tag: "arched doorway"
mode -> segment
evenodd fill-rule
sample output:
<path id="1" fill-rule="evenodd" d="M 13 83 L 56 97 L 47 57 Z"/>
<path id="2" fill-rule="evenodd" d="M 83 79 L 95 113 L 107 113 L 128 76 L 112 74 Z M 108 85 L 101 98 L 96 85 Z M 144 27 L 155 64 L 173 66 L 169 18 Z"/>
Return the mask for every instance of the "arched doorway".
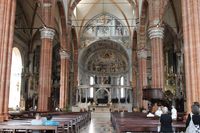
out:
<path id="1" fill-rule="evenodd" d="M 111 102 L 111 96 L 110 92 L 106 89 L 105 88 L 102 88 L 98 89 L 95 93 L 95 99 L 96 103 L 101 104 L 106 104 Z"/>
<path id="2" fill-rule="evenodd" d="M 20 106 L 20 101 L 21 85 L 21 81 L 22 65 L 22 60 L 20 52 L 18 48 L 14 47 L 12 51 L 12 57 L 11 72 L 10 85 L 9 102 L 9 108 L 16 109 L 18 105 L 19 108 Z"/>

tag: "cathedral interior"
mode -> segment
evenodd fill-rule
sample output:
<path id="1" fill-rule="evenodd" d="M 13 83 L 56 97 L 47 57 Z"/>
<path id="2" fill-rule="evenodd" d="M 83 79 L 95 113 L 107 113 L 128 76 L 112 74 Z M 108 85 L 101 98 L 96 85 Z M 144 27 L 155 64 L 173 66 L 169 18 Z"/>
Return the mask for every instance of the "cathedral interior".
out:
<path id="1" fill-rule="evenodd" d="M 200 102 L 200 78 L 200 52 L 200 0 L 1 0 L 0 3 L 0 71 L 0 121 L 8 120 L 9 112 L 20 108 L 21 111 L 28 111 L 36 109 L 39 111 L 54 111 L 57 109 L 76 112 L 83 111 L 103 111 L 107 112 L 124 111 L 130 112 L 135 111 L 148 110 L 150 105 L 156 102 L 169 106 L 174 105 L 178 112 L 187 112 L 191 111 L 191 106 L 193 102 Z"/>

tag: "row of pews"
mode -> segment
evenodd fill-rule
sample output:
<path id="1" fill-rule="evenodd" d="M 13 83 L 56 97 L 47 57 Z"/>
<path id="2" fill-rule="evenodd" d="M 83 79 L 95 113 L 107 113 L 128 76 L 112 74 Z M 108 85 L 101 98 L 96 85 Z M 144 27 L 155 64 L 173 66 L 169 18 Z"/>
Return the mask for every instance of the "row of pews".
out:
<path id="1" fill-rule="evenodd" d="M 52 120 L 57 121 L 61 124 L 58 126 L 46 126 L 40 125 L 42 126 L 37 126 L 31 125 L 31 120 L 33 119 L 27 118 L 15 119 L 0 123 L 0 133 L 19 133 L 17 132 L 24 133 L 30 133 L 34 131 L 46 132 L 57 133 L 78 133 L 81 127 L 82 127 L 86 124 L 91 120 L 91 112 L 64 112 L 54 112 L 50 113 L 44 112 L 40 115 L 43 117 L 44 117 L 50 114 L 53 116 L 52 119 Z"/>
<path id="2" fill-rule="evenodd" d="M 114 112 L 112 113 L 111 114 L 111 121 L 114 128 L 116 132 L 117 133 L 134 132 L 149 132 L 154 133 L 158 132 L 158 127 L 160 126 L 159 119 L 160 118 L 147 118 L 146 115 L 148 115 L 143 113 L 137 112 L 122 112 L 120 113 Z M 182 121 L 173 121 L 173 127 L 175 132 L 178 132 L 185 131 L 185 123 Z"/>

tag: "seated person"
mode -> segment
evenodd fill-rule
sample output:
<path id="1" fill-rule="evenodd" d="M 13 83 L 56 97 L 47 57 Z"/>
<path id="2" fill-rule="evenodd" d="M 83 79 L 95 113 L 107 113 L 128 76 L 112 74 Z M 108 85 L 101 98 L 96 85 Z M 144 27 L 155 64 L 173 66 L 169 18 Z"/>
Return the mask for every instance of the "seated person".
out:
<path id="1" fill-rule="evenodd" d="M 31 125 L 37 125 L 37 126 L 45 124 L 44 123 L 45 120 L 46 122 L 46 117 L 45 119 L 41 117 L 39 113 L 37 113 L 35 117 L 36 118 L 31 121 Z M 35 131 L 32 131 L 32 133 L 39 133 L 41 132 L 37 130 L 33 130 Z"/>
<path id="2" fill-rule="evenodd" d="M 20 108 L 17 104 L 16 109 L 16 111 L 20 111 Z"/>
<path id="3" fill-rule="evenodd" d="M 152 108 L 151 112 L 154 113 L 158 110 L 158 106 L 157 103 L 154 103 L 153 107 Z"/>
<path id="4" fill-rule="evenodd" d="M 177 118 L 177 111 L 173 105 L 171 111 L 172 116 L 171 114 L 172 120 L 176 120 Z"/>
<path id="5" fill-rule="evenodd" d="M 43 124 L 45 120 L 37 113 L 35 117 L 36 118 L 31 121 L 31 125 L 43 125 Z"/>
<path id="6" fill-rule="evenodd" d="M 163 114 L 162 109 L 161 111 L 161 107 L 158 107 L 158 110 L 156 110 L 155 115 L 159 117 Z"/>
<path id="7" fill-rule="evenodd" d="M 53 116 L 49 115 L 45 118 L 47 119 L 44 123 L 44 125 L 49 126 L 58 126 L 59 124 L 60 123 L 52 120 L 51 121 L 52 117 Z"/>

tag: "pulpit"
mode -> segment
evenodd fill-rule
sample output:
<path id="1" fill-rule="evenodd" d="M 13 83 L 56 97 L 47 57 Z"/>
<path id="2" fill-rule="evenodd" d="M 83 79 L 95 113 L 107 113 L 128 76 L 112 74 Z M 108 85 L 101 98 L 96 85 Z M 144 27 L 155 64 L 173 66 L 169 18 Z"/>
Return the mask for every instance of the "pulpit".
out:
<path id="1" fill-rule="evenodd" d="M 150 101 L 155 100 L 161 100 L 165 97 L 163 97 L 163 93 L 161 88 L 144 88 L 143 91 L 143 99 L 146 100 Z"/>

